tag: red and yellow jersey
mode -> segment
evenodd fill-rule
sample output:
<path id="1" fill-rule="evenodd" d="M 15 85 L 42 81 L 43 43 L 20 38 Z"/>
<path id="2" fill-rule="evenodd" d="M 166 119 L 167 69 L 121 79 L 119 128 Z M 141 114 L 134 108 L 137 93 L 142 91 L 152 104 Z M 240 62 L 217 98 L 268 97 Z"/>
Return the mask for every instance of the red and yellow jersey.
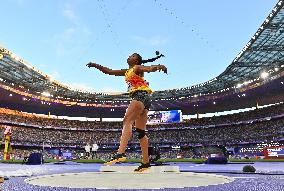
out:
<path id="1" fill-rule="evenodd" d="M 128 85 L 128 91 L 131 95 L 134 92 L 139 90 L 146 91 L 150 94 L 152 91 L 149 87 L 149 83 L 142 77 L 141 77 L 134 72 L 134 67 L 132 67 L 132 68 L 126 71 L 125 76 L 125 80 Z"/>

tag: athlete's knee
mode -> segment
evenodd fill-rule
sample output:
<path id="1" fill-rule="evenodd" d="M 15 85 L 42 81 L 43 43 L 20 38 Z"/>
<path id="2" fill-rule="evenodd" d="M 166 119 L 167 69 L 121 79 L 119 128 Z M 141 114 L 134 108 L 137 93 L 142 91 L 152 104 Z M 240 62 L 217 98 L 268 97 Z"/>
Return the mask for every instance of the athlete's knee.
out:
<path id="1" fill-rule="evenodd" d="M 132 135 L 132 129 L 126 128 L 124 128 L 122 132 L 122 136 L 125 135 L 129 137 L 133 136 Z"/>
<path id="2" fill-rule="evenodd" d="M 146 134 L 145 130 L 139 129 L 137 127 L 136 132 L 138 133 L 137 137 L 139 138 L 137 139 L 141 139 L 146 136 Z"/>
<path id="3" fill-rule="evenodd" d="M 123 120 L 123 126 L 128 125 L 132 125 L 133 123 L 133 119 L 132 121 L 131 117 L 125 116 Z"/>

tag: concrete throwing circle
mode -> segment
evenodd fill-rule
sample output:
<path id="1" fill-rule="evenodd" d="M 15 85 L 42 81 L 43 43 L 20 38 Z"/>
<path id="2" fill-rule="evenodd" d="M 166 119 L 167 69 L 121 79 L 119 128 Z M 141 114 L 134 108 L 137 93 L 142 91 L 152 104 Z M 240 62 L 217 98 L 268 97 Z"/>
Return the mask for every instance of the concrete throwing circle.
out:
<path id="1" fill-rule="evenodd" d="M 25 181 L 30 184 L 40 186 L 62 187 L 71 188 L 85 188 L 108 189 L 150 189 L 173 188 L 183 188 L 205 186 L 223 184 L 232 182 L 233 178 L 228 177 L 214 174 L 196 173 L 187 172 L 181 173 L 128 173 L 108 172 L 110 173 L 102 172 L 85 172 L 83 173 L 73 173 L 59 174 L 40 176 L 32 178 L 26 179 Z"/>

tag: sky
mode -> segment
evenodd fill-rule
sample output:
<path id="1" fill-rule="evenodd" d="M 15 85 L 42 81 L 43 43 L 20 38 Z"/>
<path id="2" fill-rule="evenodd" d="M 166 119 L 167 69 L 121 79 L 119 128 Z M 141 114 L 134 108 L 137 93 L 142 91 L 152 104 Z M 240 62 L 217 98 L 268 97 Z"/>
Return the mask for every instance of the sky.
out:
<path id="1" fill-rule="evenodd" d="M 145 77 L 153 90 L 161 90 L 181 88 L 205 82 L 214 78 L 223 72 L 254 34 L 279 0 L 175 0 L 57 0 L 6 0 L 1 3 L 1 10 L 0 45 L 10 50 L 33 66 L 57 80 L 72 87 L 95 92 L 125 92 L 127 88 L 123 77 L 110 76 L 102 73 L 94 68 L 90 69 L 85 66 L 88 62 L 92 61 L 107 67 L 114 69 L 128 68 L 126 60 L 130 54 L 137 52 L 145 59 L 154 57 L 156 49 L 166 56 L 155 62 L 145 64 L 163 64 L 167 66 L 169 74 L 159 73 L 146 73 Z"/>

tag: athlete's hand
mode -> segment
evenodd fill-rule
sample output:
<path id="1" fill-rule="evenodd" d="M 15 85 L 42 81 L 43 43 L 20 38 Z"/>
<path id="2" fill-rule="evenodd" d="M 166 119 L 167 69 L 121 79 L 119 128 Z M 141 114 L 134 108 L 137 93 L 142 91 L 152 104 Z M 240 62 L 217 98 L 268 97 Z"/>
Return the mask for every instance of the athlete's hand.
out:
<path id="1" fill-rule="evenodd" d="M 162 71 L 167 74 L 167 67 L 163 65 L 159 65 L 159 66 L 158 70 L 161 71 Z"/>
<path id="2" fill-rule="evenodd" d="M 95 64 L 91 62 L 89 62 L 86 66 L 90 68 L 91 67 Z"/>
<path id="3" fill-rule="evenodd" d="M 96 63 L 89 62 L 86 66 L 90 68 L 93 67 L 98 68 L 102 67 L 102 66 Z"/>

